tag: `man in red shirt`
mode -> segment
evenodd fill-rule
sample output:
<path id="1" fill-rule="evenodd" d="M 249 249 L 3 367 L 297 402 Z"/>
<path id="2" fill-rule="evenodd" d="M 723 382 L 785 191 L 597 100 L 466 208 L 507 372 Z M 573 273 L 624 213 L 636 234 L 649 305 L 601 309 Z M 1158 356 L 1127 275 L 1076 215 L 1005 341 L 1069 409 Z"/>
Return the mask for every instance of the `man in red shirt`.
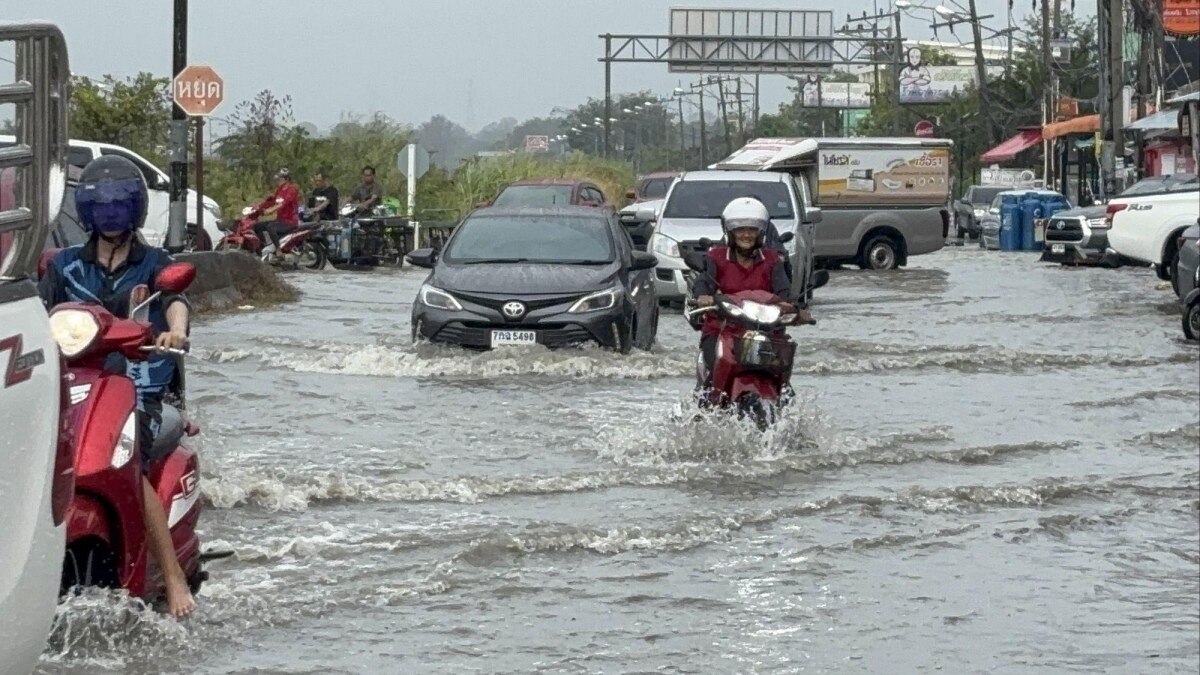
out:
<path id="1" fill-rule="evenodd" d="M 276 189 L 273 194 L 254 208 L 260 213 L 260 219 L 274 215 L 276 220 L 268 222 L 259 222 L 254 228 L 255 233 L 265 242 L 264 235 L 268 235 L 274 246 L 274 253 L 278 255 L 281 237 L 295 230 L 299 225 L 299 206 L 301 198 L 299 188 L 292 179 L 289 171 L 285 166 L 275 176 Z"/>

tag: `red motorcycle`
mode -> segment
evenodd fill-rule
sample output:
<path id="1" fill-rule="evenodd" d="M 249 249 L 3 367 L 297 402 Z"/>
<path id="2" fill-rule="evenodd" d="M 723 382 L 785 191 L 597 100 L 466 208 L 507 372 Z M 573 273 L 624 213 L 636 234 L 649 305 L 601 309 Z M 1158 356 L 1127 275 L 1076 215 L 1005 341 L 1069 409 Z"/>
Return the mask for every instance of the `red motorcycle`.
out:
<path id="1" fill-rule="evenodd" d="M 166 353 L 178 359 L 183 351 L 153 347 L 154 331 L 149 321 L 149 306 L 160 294 L 149 295 L 146 285 L 134 289 L 129 318 L 118 318 L 97 304 L 65 303 L 52 308 L 49 322 L 65 363 L 64 373 L 69 397 L 60 443 L 69 444 L 75 465 L 76 487 L 67 515 L 67 547 L 63 565 L 62 592 L 79 585 L 126 589 L 131 595 L 151 600 L 164 594 L 163 578 L 148 551 L 143 514 L 142 463 L 138 455 L 137 397 L 133 381 L 126 376 L 128 361 L 145 361 L 151 353 Z M 207 577 L 202 562 L 227 554 L 202 555 L 196 529 L 201 509 L 198 460 L 195 453 L 178 444 L 184 435 L 193 436 L 200 430 L 182 417 L 177 407 L 164 404 L 161 429 L 152 444 L 148 478 L 164 508 L 176 554 L 194 594 Z M 155 279 L 155 287 L 176 294 L 186 289 L 197 274 L 194 265 L 176 262 L 163 269 Z M 168 400 L 183 408 L 183 370 L 179 368 Z"/>
<path id="2" fill-rule="evenodd" d="M 304 223 L 292 232 L 281 237 L 279 250 L 273 258 L 264 252 L 265 244 L 254 231 L 262 212 L 249 206 L 243 212 L 243 217 L 230 227 L 225 228 L 227 232 L 215 249 L 219 251 L 243 250 L 260 257 L 266 262 L 295 269 L 301 266 L 315 270 L 324 268 L 328 257 L 327 245 L 322 233 L 322 223 Z"/>
<path id="3" fill-rule="evenodd" d="M 751 418 L 760 429 L 766 429 L 774 422 L 779 410 L 791 396 L 790 380 L 796 346 L 783 329 L 798 322 L 798 314 L 785 311 L 781 306 L 785 301 L 772 293 L 764 291 L 747 291 L 729 295 L 716 295 L 714 305 L 687 311 L 688 319 L 715 311 L 721 322 L 717 353 L 709 389 L 702 395 L 701 406 L 723 409 L 736 408 L 740 418 Z M 700 356 L 697 367 L 698 384 L 705 382 L 704 362 Z"/>

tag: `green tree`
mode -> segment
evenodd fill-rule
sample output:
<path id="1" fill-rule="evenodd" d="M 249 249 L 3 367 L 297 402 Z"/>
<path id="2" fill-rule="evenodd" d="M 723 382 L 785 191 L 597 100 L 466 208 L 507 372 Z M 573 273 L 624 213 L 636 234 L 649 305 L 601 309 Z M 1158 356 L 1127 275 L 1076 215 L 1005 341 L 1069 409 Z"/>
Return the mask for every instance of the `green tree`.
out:
<path id="1" fill-rule="evenodd" d="M 168 79 L 143 72 L 131 78 L 118 79 L 108 74 L 98 80 L 78 76 L 73 83 L 70 113 L 71 137 L 84 140 L 116 144 L 130 149 L 160 164 L 166 159 L 171 109 Z"/>

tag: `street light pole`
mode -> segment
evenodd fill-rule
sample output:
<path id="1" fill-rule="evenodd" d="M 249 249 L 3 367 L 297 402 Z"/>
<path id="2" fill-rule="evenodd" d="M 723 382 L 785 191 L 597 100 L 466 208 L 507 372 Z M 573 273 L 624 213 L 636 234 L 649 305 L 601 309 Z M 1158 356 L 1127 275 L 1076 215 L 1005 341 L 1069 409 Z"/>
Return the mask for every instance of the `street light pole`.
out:
<path id="1" fill-rule="evenodd" d="M 170 174 L 171 180 L 168 228 L 165 247 L 170 251 L 177 252 L 183 248 L 187 217 L 186 202 L 188 175 L 187 157 L 188 125 L 187 114 L 177 105 L 173 105 L 170 129 Z M 177 76 L 187 67 L 187 34 L 188 0 L 174 0 L 173 35 L 173 75 Z"/>

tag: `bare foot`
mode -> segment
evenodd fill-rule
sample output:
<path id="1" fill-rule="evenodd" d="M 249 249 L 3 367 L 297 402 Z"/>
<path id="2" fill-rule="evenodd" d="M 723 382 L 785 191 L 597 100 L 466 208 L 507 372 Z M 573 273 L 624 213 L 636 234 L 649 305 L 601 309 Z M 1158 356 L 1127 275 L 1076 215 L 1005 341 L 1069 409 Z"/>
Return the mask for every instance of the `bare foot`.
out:
<path id="1" fill-rule="evenodd" d="M 166 591 L 168 611 L 174 618 L 184 618 L 193 612 L 197 606 L 185 580 L 180 579 L 175 581 L 167 580 L 166 585 Z"/>

